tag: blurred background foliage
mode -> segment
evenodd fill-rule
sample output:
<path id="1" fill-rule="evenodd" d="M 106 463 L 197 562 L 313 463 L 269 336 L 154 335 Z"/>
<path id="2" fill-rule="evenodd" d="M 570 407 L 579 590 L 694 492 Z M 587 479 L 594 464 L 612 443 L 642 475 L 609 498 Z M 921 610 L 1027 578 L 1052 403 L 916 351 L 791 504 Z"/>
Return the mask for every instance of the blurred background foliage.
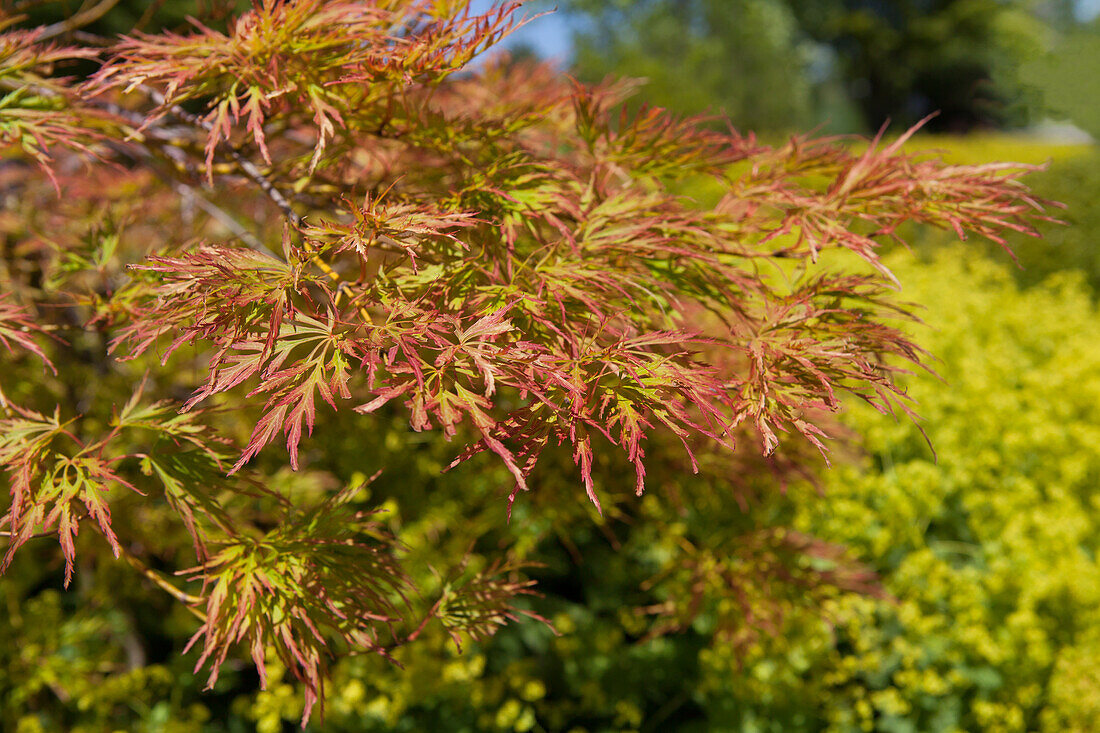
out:
<path id="1" fill-rule="evenodd" d="M 1066 87 L 1065 68 L 1036 62 L 1049 51 L 1060 47 L 1062 64 L 1076 64 L 1073 45 L 1091 36 L 1073 0 L 564 0 L 555 4 L 572 16 L 575 29 L 574 70 L 585 81 L 597 81 L 606 74 L 644 77 L 649 81 L 643 95 L 654 103 L 690 113 L 712 112 L 729 117 L 740 129 L 786 131 L 818 125 L 835 132 L 874 132 L 888 120 L 905 127 L 937 112 L 929 130 L 962 133 L 977 129 L 1016 128 L 1035 122 L 1052 108 L 1065 115 L 1067 102 L 1083 108 L 1078 96 L 1054 91 Z"/>
<path id="2" fill-rule="evenodd" d="M 1100 731 L 1100 317 L 1096 306 L 1100 283 L 1100 151 L 1079 134 L 1100 135 L 1100 30 L 1066 0 L 566 0 L 558 2 L 575 33 L 573 71 L 586 81 L 617 73 L 649 79 L 641 97 L 687 114 L 712 111 L 767 136 L 817 126 L 836 132 L 874 132 L 890 117 L 896 131 L 939 109 L 928 134 L 910 143 L 963 163 L 1011 160 L 1047 165 L 1030 178 L 1036 194 L 1066 204 L 1040 240 L 1011 240 L 1018 267 L 993 243 L 954 244 L 941 232 L 914 231 L 915 247 L 889 256 L 909 299 L 927 307 L 913 335 L 936 356 L 939 377 L 917 373 L 907 379 L 935 457 L 916 426 L 858 408 L 845 412 L 832 470 L 782 484 L 783 471 L 745 455 L 692 477 L 675 446 L 652 446 L 652 490 L 640 501 L 612 466 L 599 467 L 606 509 L 600 518 L 577 496 L 567 455 L 505 524 L 502 470 L 489 460 L 441 474 L 451 455 L 444 444 L 410 433 L 396 414 L 338 417 L 318 425 L 311 473 L 284 476 L 286 490 L 306 498 L 330 491 L 336 479 L 387 467 L 362 502 L 386 506 L 383 517 L 429 585 L 459 582 L 499 546 L 530 563 L 541 594 L 525 604 L 553 621 L 557 634 L 538 623 L 511 623 L 488 641 L 455 647 L 442 626 L 428 626 L 420 643 L 396 651 L 399 668 L 371 655 L 337 665 L 325 718 L 310 729 L 341 731 L 1034 731 Z M 196 654 L 179 655 L 195 623 L 173 600 L 110 564 L 78 570 L 76 589 L 59 593 L 61 570 L 50 548 L 28 549 L 0 581 L 6 620 L 0 624 L 0 716 L 16 731 L 289 731 L 301 715 L 301 697 L 271 659 L 269 690 L 261 692 L 250 666 L 227 669 L 211 694 L 190 671 Z M 217 23 L 232 3 L 122 0 L 87 30 L 102 34 L 181 27 L 187 14 L 200 13 Z M 119 519 L 147 527 L 147 541 L 164 552 L 190 544 L 137 504 L 117 509 Z M 47 230 L 45 201 L 5 202 L 0 231 Z M 91 253 L 135 218 L 105 192 L 100 231 L 79 233 Z M 86 2 L 22 2 L 33 23 L 59 23 Z M 711 603 L 710 584 L 733 582 L 745 604 Z M 782 566 L 795 582 L 762 586 L 760 563 Z M 1047 119 L 1076 124 L 1071 136 L 1052 139 L 1036 125 Z M 882 591 L 852 593 L 864 567 L 877 572 Z M 108 390 L 90 372 L 79 390 Z M 848 575 L 835 585 L 813 580 L 829 572 Z M 670 559 L 688 549 L 695 562 L 686 568 Z M 803 534 L 828 543 L 804 552 Z"/>

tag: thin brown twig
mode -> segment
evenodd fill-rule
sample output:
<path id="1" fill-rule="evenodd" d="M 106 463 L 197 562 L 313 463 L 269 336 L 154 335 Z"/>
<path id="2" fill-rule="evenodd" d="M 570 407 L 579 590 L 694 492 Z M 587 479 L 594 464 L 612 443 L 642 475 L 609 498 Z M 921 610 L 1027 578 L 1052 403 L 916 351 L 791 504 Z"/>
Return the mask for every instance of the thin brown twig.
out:
<path id="1" fill-rule="evenodd" d="M 179 194 L 186 197 L 252 248 L 274 257 L 275 253 L 262 242 L 256 235 L 249 231 L 227 212 L 199 193 L 192 186 L 173 177 L 167 181 Z M 152 158 L 153 154 L 149 147 L 141 142 L 140 138 L 150 138 L 169 144 L 177 139 L 171 132 L 159 126 L 146 124 L 145 117 L 111 102 L 98 100 L 86 100 L 90 105 L 121 119 L 135 131 L 134 138 L 141 153 L 141 157 Z M 40 96 L 54 97 L 59 96 L 57 92 L 47 88 L 34 86 L 32 91 Z M 111 145 L 116 152 L 133 158 L 137 157 L 117 145 Z M 154 167 L 153 172 L 163 179 L 168 177 Z"/>
<path id="2" fill-rule="evenodd" d="M 164 5 L 167 0 L 154 0 L 150 2 L 142 15 L 134 26 L 131 32 L 142 30 L 144 27 Z"/>
<path id="3" fill-rule="evenodd" d="M 255 164 L 232 146 L 226 146 L 228 154 L 241 170 L 275 205 L 295 229 L 300 227 L 303 218 L 294 209 L 290 201 Z M 86 103 L 123 120 L 132 128 L 134 138 L 148 137 L 167 143 L 173 142 L 177 139 L 161 126 L 153 124 L 140 113 L 134 112 L 108 101 L 87 99 Z M 178 186 L 184 186 L 200 208 L 229 228 L 250 247 L 274 256 L 273 252 L 257 238 L 246 230 L 227 213 L 183 183 L 174 178 L 177 192 L 184 193 Z M 165 96 L 158 91 L 142 84 L 139 89 L 148 95 L 157 105 L 168 109 L 172 115 L 193 126 L 208 132 L 212 129 L 211 123 L 175 104 L 169 104 Z M 315 253 L 310 253 L 310 261 L 337 285 L 337 298 L 342 293 L 346 284 L 341 276 Z M 40 91 L 47 96 L 59 96 L 57 92 L 45 88 L 35 89 L 36 93 Z M 360 307 L 360 315 L 369 321 L 369 314 Z M 146 146 L 140 145 L 145 152 L 152 155 Z"/>
<path id="4" fill-rule="evenodd" d="M 202 621 L 206 621 L 206 615 L 195 606 L 204 604 L 204 598 L 187 593 L 167 580 L 158 572 L 147 566 L 138 558 L 119 544 L 120 555 L 135 569 L 156 585 L 167 592 L 184 605 L 194 615 Z"/>
<path id="5" fill-rule="evenodd" d="M 253 233 L 247 229 L 233 216 L 199 193 L 193 186 L 165 173 L 155 166 L 149 165 L 155 175 L 169 185 L 180 195 L 197 206 L 225 227 L 251 248 L 274 258 L 278 256 Z M 139 143 L 137 146 L 139 153 L 132 153 L 121 145 L 110 145 L 116 152 L 136 160 L 140 158 L 150 159 L 154 156 L 147 146 Z"/>
<path id="6" fill-rule="evenodd" d="M 112 549 L 117 549 L 119 556 L 153 583 L 170 594 L 177 600 L 184 604 L 187 610 L 205 623 L 206 615 L 194 607 L 204 603 L 204 599 L 190 594 L 180 589 L 164 578 L 161 574 L 149 567 L 120 543 L 115 543 Z M 96 524 L 88 525 L 101 536 L 106 537 L 102 529 Z"/>
<path id="7" fill-rule="evenodd" d="M 227 153 L 240 167 L 247 177 L 251 179 L 280 210 L 296 229 L 301 223 L 302 218 L 294 209 L 287 197 L 264 175 L 254 163 L 231 146 L 226 146 Z M 208 132 L 212 131 L 213 125 L 201 117 L 191 113 L 176 104 L 169 104 L 166 98 L 160 92 L 142 84 L 139 88 L 149 96 L 159 106 L 168 109 L 174 116 Z"/>
<path id="8" fill-rule="evenodd" d="M 299 229 L 303 218 L 294 209 L 290 201 L 268 177 L 250 160 L 229 144 L 225 147 L 229 155 L 238 165 L 247 177 L 255 183 L 283 214 L 292 227 Z M 139 88 L 146 93 L 159 106 L 167 109 L 176 117 L 209 133 L 213 128 L 212 124 L 198 115 L 192 114 L 178 105 L 169 103 L 166 97 L 157 90 L 142 84 Z M 336 301 L 338 304 L 346 286 L 344 279 L 315 252 L 309 252 L 310 261 L 337 285 Z M 359 313 L 367 321 L 371 320 L 369 314 L 364 308 L 360 308 Z"/>
<path id="9" fill-rule="evenodd" d="M 45 27 L 37 36 L 35 40 L 42 41 L 73 31 L 90 24 L 99 19 L 118 4 L 119 0 L 101 0 L 97 5 L 80 11 L 67 19 Z"/>
<path id="10" fill-rule="evenodd" d="M 189 594 L 175 586 L 161 576 L 161 574 L 146 565 L 139 559 L 123 547 L 118 545 L 120 556 L 124 559 L 133 567 L 158 586 L 186 605 L 189 611 L 195 615 L 201 620 L 206 621 L 205 614 L 193 607 L 204 602 L 203 598 Z M 28 536 L 26 540 L 57 536 L 57 530 L 41 532 Z M 0 537 L 12 538 L 13 532 L 5 530 L 0 532 Z M 104 532 L 95 524 L 89 525 L 102 536 Z M 84 515 L 77 518 L 77 522 L 87 517 Z"/>
<path id="11" fill-rule="evenodd" d="M 45 531 L 33 534 L 27 537 L 27 540 L 52 537 L 57 535 L 57 530 Z M 0 532 L 0 537 L 12 538 L 18 534 L 5 530 Z"/>

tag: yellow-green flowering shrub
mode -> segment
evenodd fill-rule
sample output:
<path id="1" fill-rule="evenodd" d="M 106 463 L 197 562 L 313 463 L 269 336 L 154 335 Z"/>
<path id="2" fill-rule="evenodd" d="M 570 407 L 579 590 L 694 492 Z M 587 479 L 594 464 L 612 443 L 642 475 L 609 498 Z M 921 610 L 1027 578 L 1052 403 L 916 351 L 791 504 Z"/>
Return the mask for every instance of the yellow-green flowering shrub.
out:
<path id="1" fill-rule="evenodd" d="M 913 299 L 927 305 L 925 343 L 942 359 L 935 367 L 944 381 L 918 374 L 908 381 L 936 455 L 935 459 L 916 426 L 887 418 L 867 408 L 851 410 L 846 424 L 862 437 L 868 458 L 825 474 L 825 502 L 799 503 L 795 527 L 847 546 L 879 572 L 892 598 L 842 597 L 831 605 L 832 624 L 807 625 L 801 632 L 758 649 L 740 674 L 736 662 L 709 656 L 712 701 L 731 712 L 730 730 L 931 731 L 1094 731 L 1100 723 L 1100 561 L 1100 341 L 1100 320 L 1078 275 L 1059 275 L 1037 288 L 1019 291 L 1007 268 L 943 252 L 927 263 L 900 256 L 892 261 Z"/>

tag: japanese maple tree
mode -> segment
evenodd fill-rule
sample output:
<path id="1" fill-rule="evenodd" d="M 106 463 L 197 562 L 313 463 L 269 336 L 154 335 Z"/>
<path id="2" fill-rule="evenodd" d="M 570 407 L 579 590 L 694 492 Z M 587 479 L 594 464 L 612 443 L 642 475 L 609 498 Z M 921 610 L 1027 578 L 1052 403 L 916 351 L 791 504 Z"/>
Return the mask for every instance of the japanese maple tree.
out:
<path id="1" fill-rule="evenodd" d="M 263 674 L 269 648 L 304 685 L 307 719 L 332 655 L 353 652 L 389 654 L 434 622 L 476 639 L 525 613 L 514 598 L 532 592 L 521 563 L 508 558 L 452 579 L 423 604 L 390 532 L 359 500 L 360 481 L 303 502 L 273 479 L 277 462 L 305 470 L 326 460 L 313 428 L 336 414 L 401 409 L 411 429 L 454 441 L 451 469 L 483 452 L 505 465 L 513 481 L 500 489 L 507 510 L 540 485 L 540 455 L 565 450 L 576 468 L 577 500 L 602 507 L 593 465 L 605 455 L 632 469 L 636 494 L 646 490 L 647 450 L 670 439 L 681 444 L 689 467 L 701 452 L 798 452 L 801 441 L 825 452 L 829 415 L 855 397 L 886 411 L 909 408 L 891 375 L 923 356 L 898 327 L 897 283 L 876 253 L 910 221 L 998 239 L 1006 230 L 1027 231 L 1043 210 L 1020 183 L 1023 165 L 953 166 L 902 151 L 908 133 L 888 144 L 798 137 L 778 146 L 648 107 L 632 116 L 619 112 L 635 85 L 613 80 L 589 89 L 544 66 L 511 63 L 501 56 L 470 64 L 525 20 L 517 1 L 474 15 L 465 0 L 259 0 L 224 33 L 195 22 L 191 31 L 110 39 L 16 28 L 16 16 L 0 23 L 0 141 L 4 146 L 0 339 L 8 350 L 0 376 L 0 457 L 8 486 L 6 569 L 33 538 L 57 537 L 67 585 L 77 566 L 81 529 L 192 610 L 210 682 L 239 643 Z M 111 520 L 119 511 L 137 517 L 161 503 L 190 536 L 190 563 L 165 564 Z M 663 607 L 660 633 L 689 624 L 699 603 Z M 680 573 L 725 584 L 728 567 L 688 559 Z M 756 541 L 835 555 L 809 538 L 768 536 Z M 703 181 L 720 193 L 709 207 L 682 193 Z M 862 588 L 867 578 L 819 572 L 817 581 Z M 72 399 L 73 383 L 100 384 L 95 399 Z M 64 76 L 77 64 L 97 66 L 82 78 Z"/>

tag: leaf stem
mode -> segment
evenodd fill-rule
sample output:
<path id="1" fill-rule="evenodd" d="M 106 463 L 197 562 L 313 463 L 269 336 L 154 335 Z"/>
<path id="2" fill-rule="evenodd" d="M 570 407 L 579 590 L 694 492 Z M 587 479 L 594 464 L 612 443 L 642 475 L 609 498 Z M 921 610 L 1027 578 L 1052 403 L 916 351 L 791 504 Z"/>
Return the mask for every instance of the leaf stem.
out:
<path id="1" fill-rule="evenodd" d="M 302 217 L 295 211 L 287 198 L 259 169 L 254 163 L 229 144 L 226 149 L 230 157 L 239 165 L 241 169 L 282 212 L 296 229 L 301 223 Z M 191 113 L 176 104 L 169 104 L 167 99 L 159 91 L 142 84 L 139 88 L 149 96 L 159 106 L 166 108 L 176 117 L 208 132 L 212 131 L 213 125 L 199 116 Z"/>
<path id="2" fill-rule="evenodd" d="M 100 18 L 118 4 L 119 0 L 102 0 L 96 5 L 78 12 L 65 20 L 58 22 L 46 27 L 37 35 L 36 40 L 40 42 L 91 24 Z"/>
<path id="3" fill-rule="evenodd" d="M 120 544 L 118 546 L 121 559 L 125 560 L 135 569 L 156 585 L 170 594 L 177 600 L 184 604 L 188 611 L 204 622 L 206 621 L 206 615 L 195 607 L 204 603 L 204 598 L 190 594 L 177 587 L 163 577 L 161 573 L 151 568 Z"/>

